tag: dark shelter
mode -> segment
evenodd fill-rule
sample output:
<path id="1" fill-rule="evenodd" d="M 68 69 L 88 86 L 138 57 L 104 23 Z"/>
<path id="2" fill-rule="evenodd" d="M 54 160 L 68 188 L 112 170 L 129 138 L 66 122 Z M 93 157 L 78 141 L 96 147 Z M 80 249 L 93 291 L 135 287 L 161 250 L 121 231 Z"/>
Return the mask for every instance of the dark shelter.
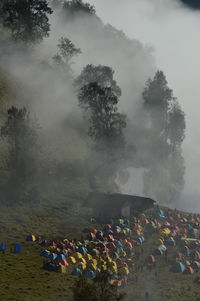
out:
<path id="1" fill-rule="evenodd" d="M 129 195 L 127 194 L 122 194 L 118 193 L 110 194 L 95 192 L 90 193 L 86 202 L 86 206 L 93 209 L 94 216 L 98 221 L 103 222 L 107 222 L 113 219 L 121 217 L 125 217 L 136 216 L 142 212 L 153 207 L 155 203 L 153 199 L 145 197 Z"/>

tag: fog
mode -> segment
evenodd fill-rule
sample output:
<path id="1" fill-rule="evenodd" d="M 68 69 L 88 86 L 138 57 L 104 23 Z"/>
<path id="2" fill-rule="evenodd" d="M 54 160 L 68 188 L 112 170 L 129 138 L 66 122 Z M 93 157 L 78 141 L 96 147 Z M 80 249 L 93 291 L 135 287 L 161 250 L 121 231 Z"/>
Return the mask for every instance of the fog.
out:
<path id="1" fill-rule="evenodd" d="M 145 44 L 153 47 L 156 65 L 165 72 L 170 87 L 174 90 L 174 94 L 178 99 L 186 115 L 186 121 L 187 125 L 186 136 L 183 147 L 184 155 L 186 163 L 186 172 L 185 189 L 179 204 L 175 204 L 179 207 L 188 210 L 193 210 L 200 209 L 199 196 L 200 198 L 200 190 L 198 178 L 200 170 L 200 147 L 198 143 L 200 139 L 200 134 L 198 126 L 199 122 L 199 102 L 200 88 L 199 84 L 200 70 L 198 62 L 200 50 L 200 39 L 199 35 L 200 21 L 200 13 L 185 7 L 179 1 L 173 0 L 111 0 L 91 0 L 87 2 L 95 5 L 98 14 L 105 23 L 110 23 L 119 29 L 121 29 L 131 38 L 136 38 Z M 130 177 L 129 183 L 124 186 L 124 191 L 133 192 L 139 184 L 134 186 Z M 136 183 L 140 180 L 137 179 Z"/>
<path id="2" fill-rule="evenodd" d="M 143 173 L 144 161 L 151 162 L 157 157 L 148 148 L 148 144 L 151 138 L 141 134 L 145 123 L 145 111 L 143 105 L 142 93 L 146 80 L 154 75 L 156 69 L 161 69 L 166 74 L 169 86 L 172 89 L 186 115 L 186 123 L 187 129 L 183 149 L 186 165 L 186 179 L 185 188 L 180 200 L 173 205 L 179 208 L 194 211 L 200 208 L 198 201 L 200 194 L 198 182 L 199 165 L 200 161 L 199 156 L 200 152 L 197 142 L 200 135 L 198 131 L 198 103 L 199 87 L 197 81 L 199 79 L 198 58 L 200 47 L 200 42 L 198 38 L 198 27 L 200 23 L 200 12 L 188 9 L 177 0 L 124 0 L 89 0 L 96 8 L 97 16 L 78 15 L 74 18 L 62 17 L 59 9 L 54 11 L 50 18 L 51 28 L 50 37 L 46 39 L 40 44 L 28 50 L 14 45 L 8 46 L 2 41 L 1 46 L 1 66 L 9 72 L 21 85 L 21 90 L 17 92 L 17 99 L 21 105 L 26 105 L 32 112 L 36 114 L 43 129 L 43 144 L 51 145 L 53 158 L 60 161 L 70 161 L 88 156 L 90 140 L 87 135 L 87 124 L 83 118 L 73 86 L 73 79 L 62 77 L 58 70 L 54 70 L 52 58 L 58 51 L 57 45 L 60 38 L 67 37 L 83 52 L 72 60 L 73 77 L 76 78 L 87 64 L 102 65 L 110 66 L 115 71 L 114 78 L 122 90 L 122 96 L 119 102 L 119 111 L 127 115 L 127 126 L 125 133 L 128 144 L 139 149 L 135 158 L 117 168 L 121 170 L 116 180 L 122 192 L 134 194 L 143 194 Z M 163 169 L 161 161 L 158 169 Z M 155 153 L 160 152 L 156 148 Z M 103 26 L 107 23 L 112 24 Z"/>

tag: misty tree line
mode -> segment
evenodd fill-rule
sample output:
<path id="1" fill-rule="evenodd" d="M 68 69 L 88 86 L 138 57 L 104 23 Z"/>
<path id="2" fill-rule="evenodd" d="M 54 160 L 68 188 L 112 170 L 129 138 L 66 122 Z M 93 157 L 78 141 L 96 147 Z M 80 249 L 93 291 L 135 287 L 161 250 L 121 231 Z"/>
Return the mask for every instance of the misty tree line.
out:
<path id="1" fill-rule="evenodd" d="M 92 190 L 97 190 L 96 176 L 103 179 L 106 175 L 107 181 L 115 179 L 116 173 L 125 167 L 130 166 L 145 169 L 144 176 L 144 190 L 145 194 L 153 196 L 158 200 L 167 201 L 173 201 L 179 197 L 184 185 L 185 166 L 181 148 L 185 135 L 185 115 L 168 84 L 164 73 L 158 70 L 153 78 L 147 80 L 141 98 L 144 113 L 145 123 L 143 129 L 143 135 L 149 138 L 145 146 L 152 159 L 143 158 L 142 162 L 136 164 L 135 159 L 137 152 L 137 140 L 135 145 L 129 142 L 126 135 L 126 128 L 129 121 L 126 115 L 119 112 L 119 103 L 122 92 L 114 78 L 114 70 L 108 66 L 99 65 L 95 66 L 91 64 L 84 67 L 80 75 L 75 79 L 72 64 L 74 58 L 81 53 L 81 49 L 76 47 L 71 40 L 63 36 L 59 41 L 57 47 L 58 51 L 53 57 L 51 61 L 45 62 L 45 68 L 56 71 L 59 77 L 67 81 L 71 81 L 88 128 L 88 134 L 93 142 L 91 146 L 94 150 L 88 159 L 87 176 Z M 40 159 L 44 154 L 39 145 L 40 127 L 36 117 L 31 116 L 27 109 L 13 106 L 8 111 L 7 118 L 1 129 L 1 137 L 8 146 L 9 154 L 6 160 L 6 167 L 9 171 L 2 185 L 6 196 L 10 199 L 25 199 L 28 194 L 32 198 L 37 198 L 37 173 L 41 168 L 45 169 Z M 79 0 L 65 1 L 53 0 L 50 7 L 46 0 L 2 0 L 0 6 L 0 19 L 2 26 L 6 28 L 16 42 L 22 42 L 28 47 L 40 42 L 49 35 L 50 30 L 49 17 L 57 7 L 62 7 L 64 18 L 73 18 L 74 14 L 81 13 L 95 15 L 94 7 Z"/>

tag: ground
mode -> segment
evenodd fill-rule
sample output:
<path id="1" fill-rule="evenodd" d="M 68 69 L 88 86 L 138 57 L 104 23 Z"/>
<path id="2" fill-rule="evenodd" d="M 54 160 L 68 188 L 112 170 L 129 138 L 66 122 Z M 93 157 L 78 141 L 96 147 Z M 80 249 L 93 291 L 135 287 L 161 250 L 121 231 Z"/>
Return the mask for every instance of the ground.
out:
<path id="1" fill-rule="evenodd" d="M 39 255 L 42 248 L 35 242 L 28 242 L 25 240 L 27 235 L 32 233 L 38 235 L 42 235 L 46 238 L 60 237 L 61 238 L 80 238 L 82 229 L 89 226 L 94 227 L 94 224 L 90 224 L 89 217 L 84 210 L 77 206 L 69 211 L 69 207 L 65 203 L 58 206 L 48 206 L 36 205 L 31 208 L 27 205 L 22 205 L 18 207 L 2 207 L 0 213 L 0 241 L 5 241 L 7 244 L 7 249 L 5 254 L 0 253 L 0 270 L 1 274 L 0 283 L 1 300 L 26 301 L 52 301 L 59 300 L 72 301 L 72 295 L 71 289 L 74 284 L 74 276 L 47 271 L 42 269 L 43 259 Z M 200 301 L 200 287 L 193 282 L 197 274 L 189 275 L 176 274 L 169 271 L 171 264 L 166 264 L 165 257 L 161 256 L 158 261 L 155 269 L 149 270 L 145 268 L 137 272 L 138 280 L 135 277 L 136 273 L 131 274 L 130 284 L 126 289 L 128 301 L 146 301 L 145 292 L 149 292 L 149 301 Z M 152 252 L 155 247 L 154 242 L 156 238 L 154 235 L 151 239 L 143 245 L 143 253 L 141 248 L 138 249 L 139 256 L 135 264 L 140 268 L 143 264 L 144 258 Z M 22 242 L 22 254 L 17 254 L 10 253 L 10 247 L 13 247 L 16 241 Z M 168 253 L 169 259 L 176 250 L 172 246 Z"/>

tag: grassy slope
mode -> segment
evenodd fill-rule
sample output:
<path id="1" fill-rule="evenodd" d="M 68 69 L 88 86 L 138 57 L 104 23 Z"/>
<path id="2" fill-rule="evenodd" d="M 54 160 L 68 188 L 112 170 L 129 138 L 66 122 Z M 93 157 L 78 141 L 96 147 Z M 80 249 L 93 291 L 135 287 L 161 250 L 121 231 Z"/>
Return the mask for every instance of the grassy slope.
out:
<path id="1" fill-rule="evenodd" d="M 77 208 L 70 212 L 67 205 L 62 204 L 55 206 L 46 206 L 41 204 L 34 207 L 28 212 L 28 206 L 24 205 L 17 208 L 9 208 L 4 207 L 0 212 L 0 240 L 8 243 L 7 251 L 5 255 L 0 253 L 0 271 L 2 276 L 0 282 L 0 289 L 2 300 L 17 300 L 21 301 L 36 300 L 62 300 L 72 300 L 71 289 L 73 285 L 74 277 L 69 273 L 65 275 L 59 273 L 49 272 L 42 269 L 43 258 L 39 256 L 41 248 L 35 243 L 25 241 L 26 235 L 30 233 L 41 234 L 48 238 L 57 237 L 70 237 L 68 238 L 80 237 L 81 231 L 84 227 L 88 226 L 95 227 L 88 222 L 87 215 L 81 210 Z M 198 301 L 200 297 L 200 287 L 192 282 L 197 275 L 182 275 L 169 272 L 171 264 L 166 264 L 164 257 L 160 257 L 154 270 L 150 271 L 145 268 L 143 271 L 137 272 L 138 278 L 138 283 L 136 283 L 134 272 L 131 277 L 131 282 L 127 289 L 128 296 L 126 300 L 133 301 L 138 301 L 145 300 L 144 294 L 147 290 L 150 294 L 150 300 L 157 301 L 166 301 L 170 300 L 175 301 Z M 136 260 L 137 265 L 141 266 L 146 255 L 151 254 L 155 247 L 154 243 L 156 235 L 143 245 L 143 255 L 140 251 L 139 259 Z M 18 240 L 22 242 L 22 254 L 10 254 L 9 249 Z M 169 248 L 169 259 L 177 249 Z"/>

